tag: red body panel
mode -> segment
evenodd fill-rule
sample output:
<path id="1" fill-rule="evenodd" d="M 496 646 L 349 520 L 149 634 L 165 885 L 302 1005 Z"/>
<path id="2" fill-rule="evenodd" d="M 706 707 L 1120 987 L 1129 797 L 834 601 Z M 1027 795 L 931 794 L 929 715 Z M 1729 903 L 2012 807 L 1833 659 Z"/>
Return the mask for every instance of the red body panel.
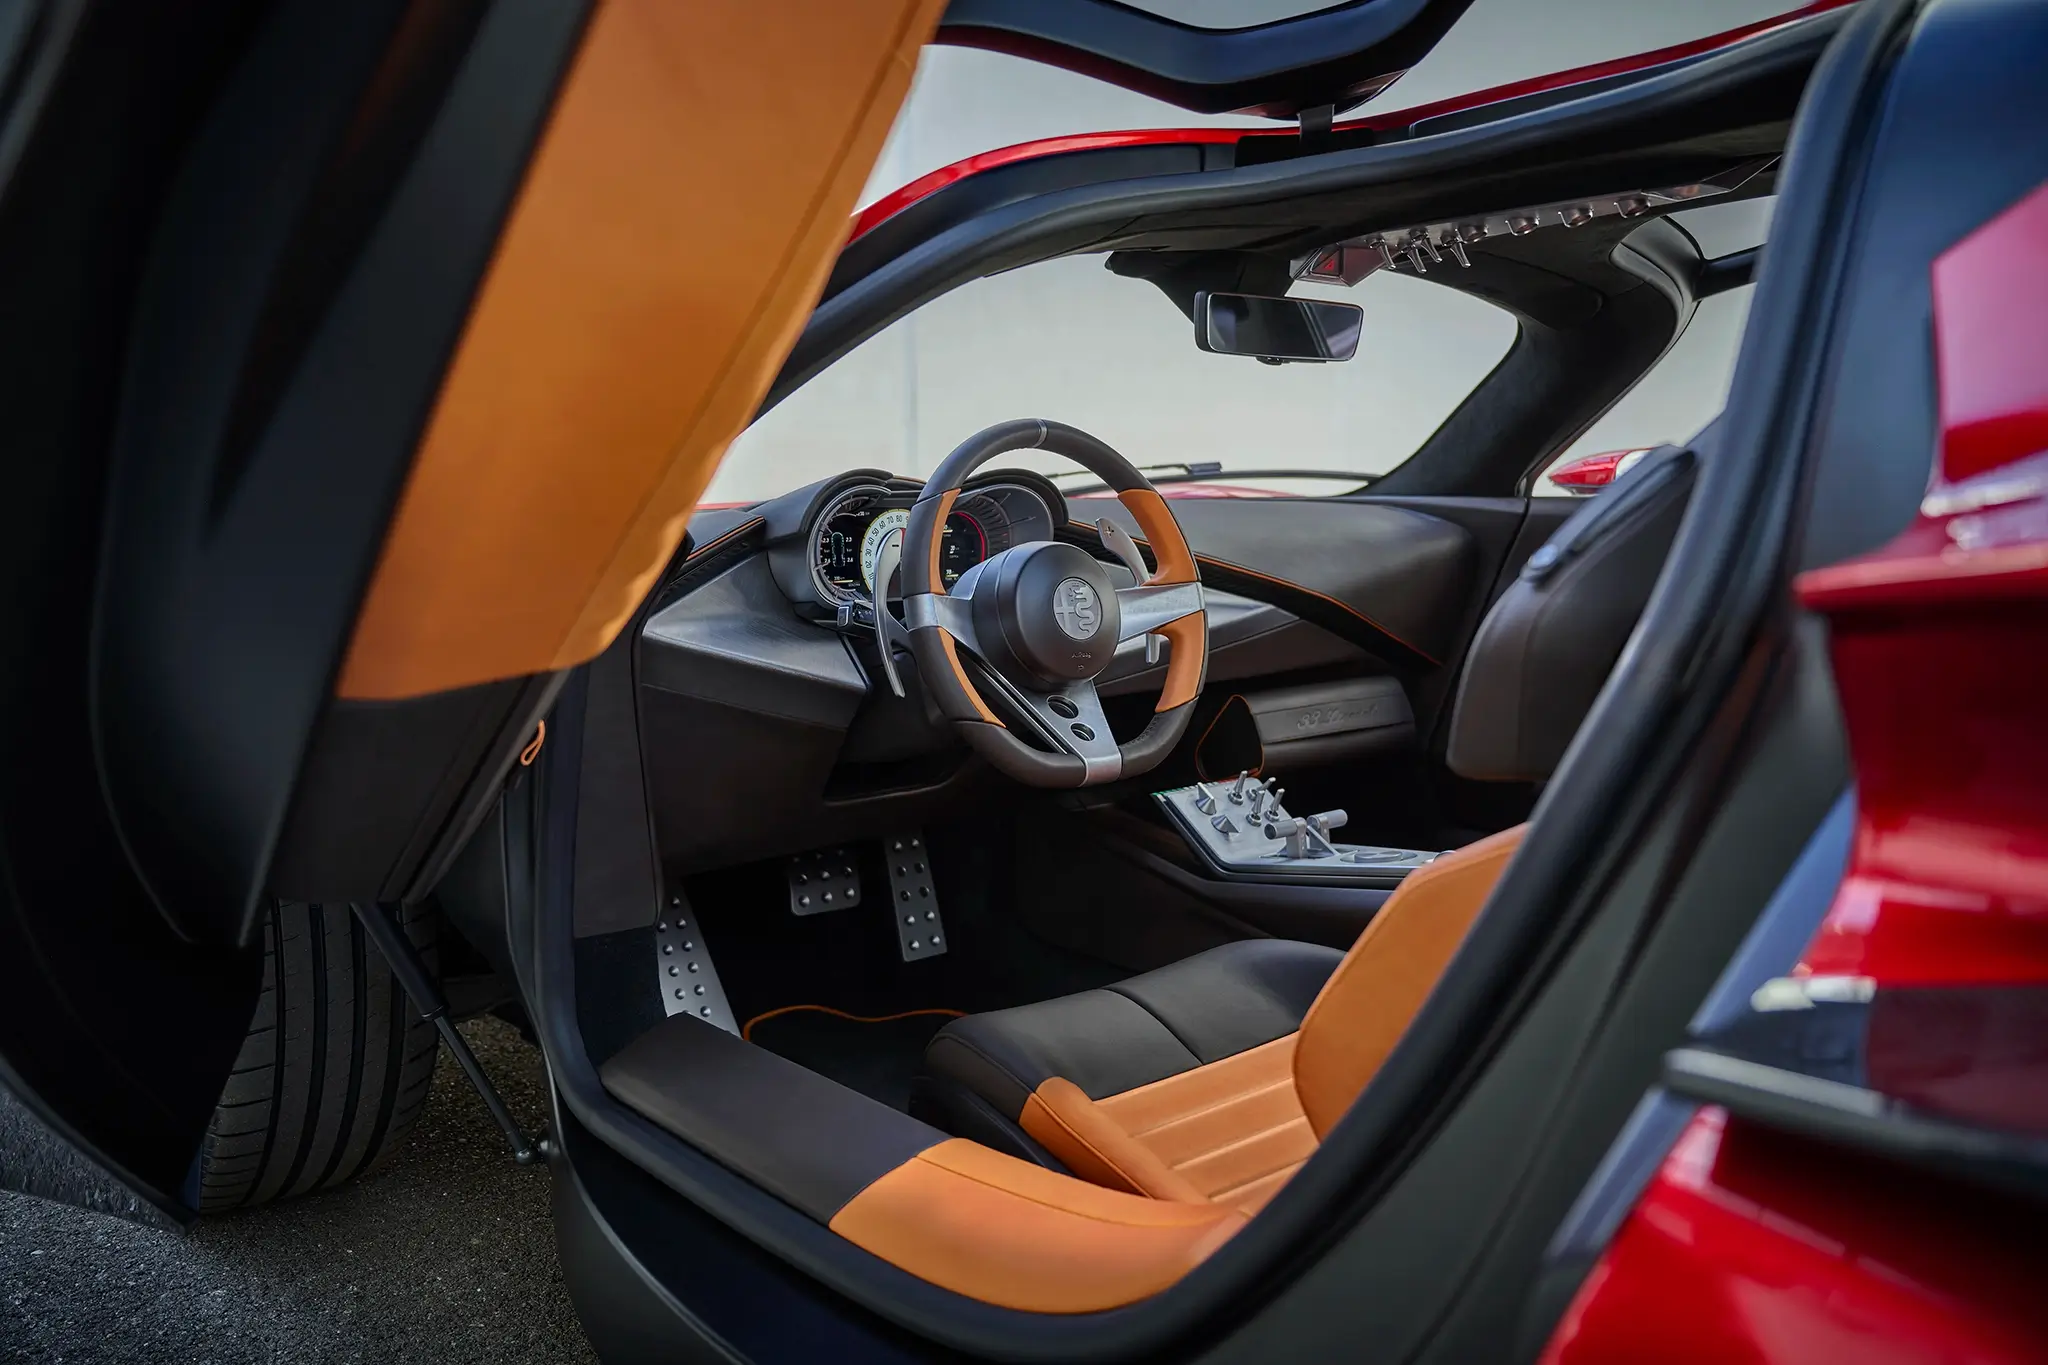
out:
<path id="1" fill-rule="evenodd" d="M 1148 145 L 1234 143 L 1246 137 L 1297 136 L 1292 126 L 1272 129 L 1215 127 L 1102 131 L 1041 139 L 980 153 L 921 176 L 861 209 L 852 220 L 848 240 L 856 239 L 909 206 L 971 175 L 1023 161 L 1083 150 Z M 1702 54 L 1806 16 L 1852 4 L 1856 0 L 1812 0 L 1807 4 L 1774 17 L 1681 44 L 1519 81 L 1427 104 L 1339 122 L 1334 131 L 1399 127 L 1434 117 L 1636 71 Z"/>
<path id="2" fill-rule="evenodd" d="M 2048 386 L 2048 188 L 2044 186 L 1951 248 L 1933 265 L 1934 337 L 1941 410 L 1940 453 L 1922 515 L 1895 542 L 1868 556 L 1807 574 L 1797 584 L 1803 602 L 1832 619 L 1836 678 L 1858 768 L 1859 822 L 1849 875 L 1804 965 L 1815 973 L 1868 975 L 1888 985 L 2048 981 L 2048 727 L 2041 724 L 2048 693 Z"/>
<path id="3" fill-rule="evenodd" d="M 1246 134 L 1260 135 L 1260 130 L 1225 128 L 1105 131 L 1042 139 L 977 154 L 923 175 L 861 209 L 853 218 L 848 240 L 855 239 L 907 207 L 965 178 L 1016 162 L 1077 151 L 1147 145 L 1233 143 Z"/>
<path id="4" fill-rule="evenodd" d="M 1694 1118 L 1608 1253 L 1586 1282 L 1543 1357 L 1544 1365 L 1994 1365 L 2048 1362 L 2048 1257 L 2031 1207 L 1747 1124 L 1709 1108 Z"/>
<path id="5" fill-rule="evenodd" d="M 1937 364 L 1941 401 L 1941 484 L 1956 485 L 2030 455 L 2048 452 L 2048 365 L 2043 365 L 2044 318 L 2048 318 L 2048 186 L 2043 186 L 1947 252 L 1933 267 L 1933 291 L 1938 341 Z M 1970 325 L 1943 325 L 1951 320 L 1966 320 Z"/>
<path id="6" fill-rule="evenodd" d="M 2043 186 L 1945 252 L 1931 271 L 1941 426 L 1928 494 L 1913 525 L 1882 550 L 1801 576 L 1798 597 L 1830 620 L 1835 676 L 1857 771 L 1858 822 L 1847 874 L 1799 971 L 1873 977 L 1882 987 L 2048 983 L 2048 452 L 2048 186 Z M 2040 1236 L 2038 1207 L 1704 1111 L 1697 1115 L 1585 1284 L 1545 1354 L 1546 1365 L 1617 1365 L 1621 1362 L 2048 1362 L 2048 1245 Z M 2038 1117 L 2039 1091 L 1987 1059 L 1931 1079 L 1941 1094 L 2014 1121 Z M 1870 1085 L 1911 1077 L 1914 1039 L 1869 1039 Z M 1939 1096 L 1893 1086 L 1909 1102 Z"/>
<path id="7" fill-rule="evenodd" d="M 1260 499 L 1283 498 L 1298 495 L 1281 490 L 1246 486 L 1202 483 L 1165 483 L 1158 486 L 1156 491 L 1165 499 Z M 1116 495 L 1107 489 L 1070 495 L 1070 500 L 1111 499 Z"/>

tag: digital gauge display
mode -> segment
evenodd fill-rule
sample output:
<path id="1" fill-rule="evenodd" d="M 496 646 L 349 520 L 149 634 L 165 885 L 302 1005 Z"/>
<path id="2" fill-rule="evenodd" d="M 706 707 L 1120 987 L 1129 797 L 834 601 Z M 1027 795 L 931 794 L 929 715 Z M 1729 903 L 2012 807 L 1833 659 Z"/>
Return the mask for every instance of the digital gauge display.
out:
<path id="1" fill-rule="evenodd" d="M 908 509 L 890 508 L 873 515 L 863 535 L 860 553 L 860 568 L 863 581 L 871 596 L 875 589 L 882 550 L 891 534 L 904 530 L 908 527 L 909 515 Z"/>
<path id="2" fill-rule="evenodd" d="M 813 531 L 812 562 L 818 588 L 832 601 L 873 601 L 878 563 L 884 543 L 892 532 L 907 529 L 911 496 L 876 487 L 851 489 L 833 501 L 819 518 Z M 940 549 L 941 582 L 949 588 L 967 569 L 1012 544 L 1013 524 L 1001 504 L 990 498 L 969 494 L 962 496 L 945 524 Z"/>

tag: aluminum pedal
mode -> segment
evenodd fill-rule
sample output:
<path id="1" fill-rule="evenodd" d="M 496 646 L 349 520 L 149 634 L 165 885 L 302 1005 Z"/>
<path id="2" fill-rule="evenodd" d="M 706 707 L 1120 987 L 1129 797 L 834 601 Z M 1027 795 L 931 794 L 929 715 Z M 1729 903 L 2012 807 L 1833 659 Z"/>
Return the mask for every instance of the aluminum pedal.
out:
<path id="1" fill-rule="evenodd" d="M 784 861 L 790 908 L 794 915 L 806 916 L 839 910 L 859 905 L 862 899 L 857 859 L 852 848 L 839 847 L 811 851 L 790 856 Z"/>
<path id="2" fill-rule="evenodd" d="M 655 952 L 660 994 L 666 1015 L 690 1013 L 731 1033 L 739 1034 L 739 1027 L 693 912 L 679 891 L 671 891 L 655 926 Z"/>
<path id="3" fill-rule="evenodd" d="M 890 882 L 890 907 L 896 928 L 902 960 L 908 962 L 945 954 L 947 947 L 937 894 L 921 832 L 914 831 L 884 839 L 883 846 Z"/>

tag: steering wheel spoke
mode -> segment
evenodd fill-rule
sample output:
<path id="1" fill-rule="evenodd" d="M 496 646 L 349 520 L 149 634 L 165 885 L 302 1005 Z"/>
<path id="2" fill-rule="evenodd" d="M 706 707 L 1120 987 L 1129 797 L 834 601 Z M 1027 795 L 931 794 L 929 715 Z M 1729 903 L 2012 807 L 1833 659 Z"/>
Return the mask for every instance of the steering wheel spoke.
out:
<path id="1" fill-rule="evenodd" d="M 980 657 L 985 655 L 978 638 L 973 618 L 971 598 L 943 593 L 916 593 L 903 598 L 906 629 L 914 630 L 923 627 L 936 627 L 952 637 L 956 643 L 965 647 Z"/>
<path id="2" fill-rule="evenodd" d="M 1092 679 L 1071 680 L 1048 689 L 1017 683 L 993 669 L 984 669 L 981 676 L 1010 703 L 1011 708 L 1029 718 L 1037 735 L 1057 750 L 1081 760 L 1085 769 L 1084 786 L 1113 781 L 1123 774 L 1122 755 L 1103 712 L 1099 695 Z"/>
<path id="3" fill-rule="evenodd" d="M 1202 587 L 1199 581 L 1156 585 L 1143 584 L 1118 590 L 1115 595 L 1120 616 L 1119 642 L 1140 638 L 1183 618 L 1204 612 L 1205 604 Z"/>

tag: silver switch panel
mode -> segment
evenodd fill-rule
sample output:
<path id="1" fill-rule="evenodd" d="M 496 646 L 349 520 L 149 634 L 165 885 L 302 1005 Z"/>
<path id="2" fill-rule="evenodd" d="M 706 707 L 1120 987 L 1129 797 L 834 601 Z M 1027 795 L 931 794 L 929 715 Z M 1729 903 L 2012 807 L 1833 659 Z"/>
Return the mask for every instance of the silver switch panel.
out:
<path id="1" fill-rule="evenodd" d="M 1343 811 L 1321 812 L 1302 818 L 1284 809 L 1281 790 L 1264 787 L 1243 775 L 1224 788 L 1222 802 L 1214 801 L 1215 788 L 1201 784 L 1155 793 L 1154 797 L 1186 839 L 1212 864 L 1230 873 L 1303 875 L 1353 881 L 1374 874 L 1402 874 L 1435 860 L 1438 852 L 1357 845 L 1334 841 L 1329 835 L 1347 822 Z"/>

